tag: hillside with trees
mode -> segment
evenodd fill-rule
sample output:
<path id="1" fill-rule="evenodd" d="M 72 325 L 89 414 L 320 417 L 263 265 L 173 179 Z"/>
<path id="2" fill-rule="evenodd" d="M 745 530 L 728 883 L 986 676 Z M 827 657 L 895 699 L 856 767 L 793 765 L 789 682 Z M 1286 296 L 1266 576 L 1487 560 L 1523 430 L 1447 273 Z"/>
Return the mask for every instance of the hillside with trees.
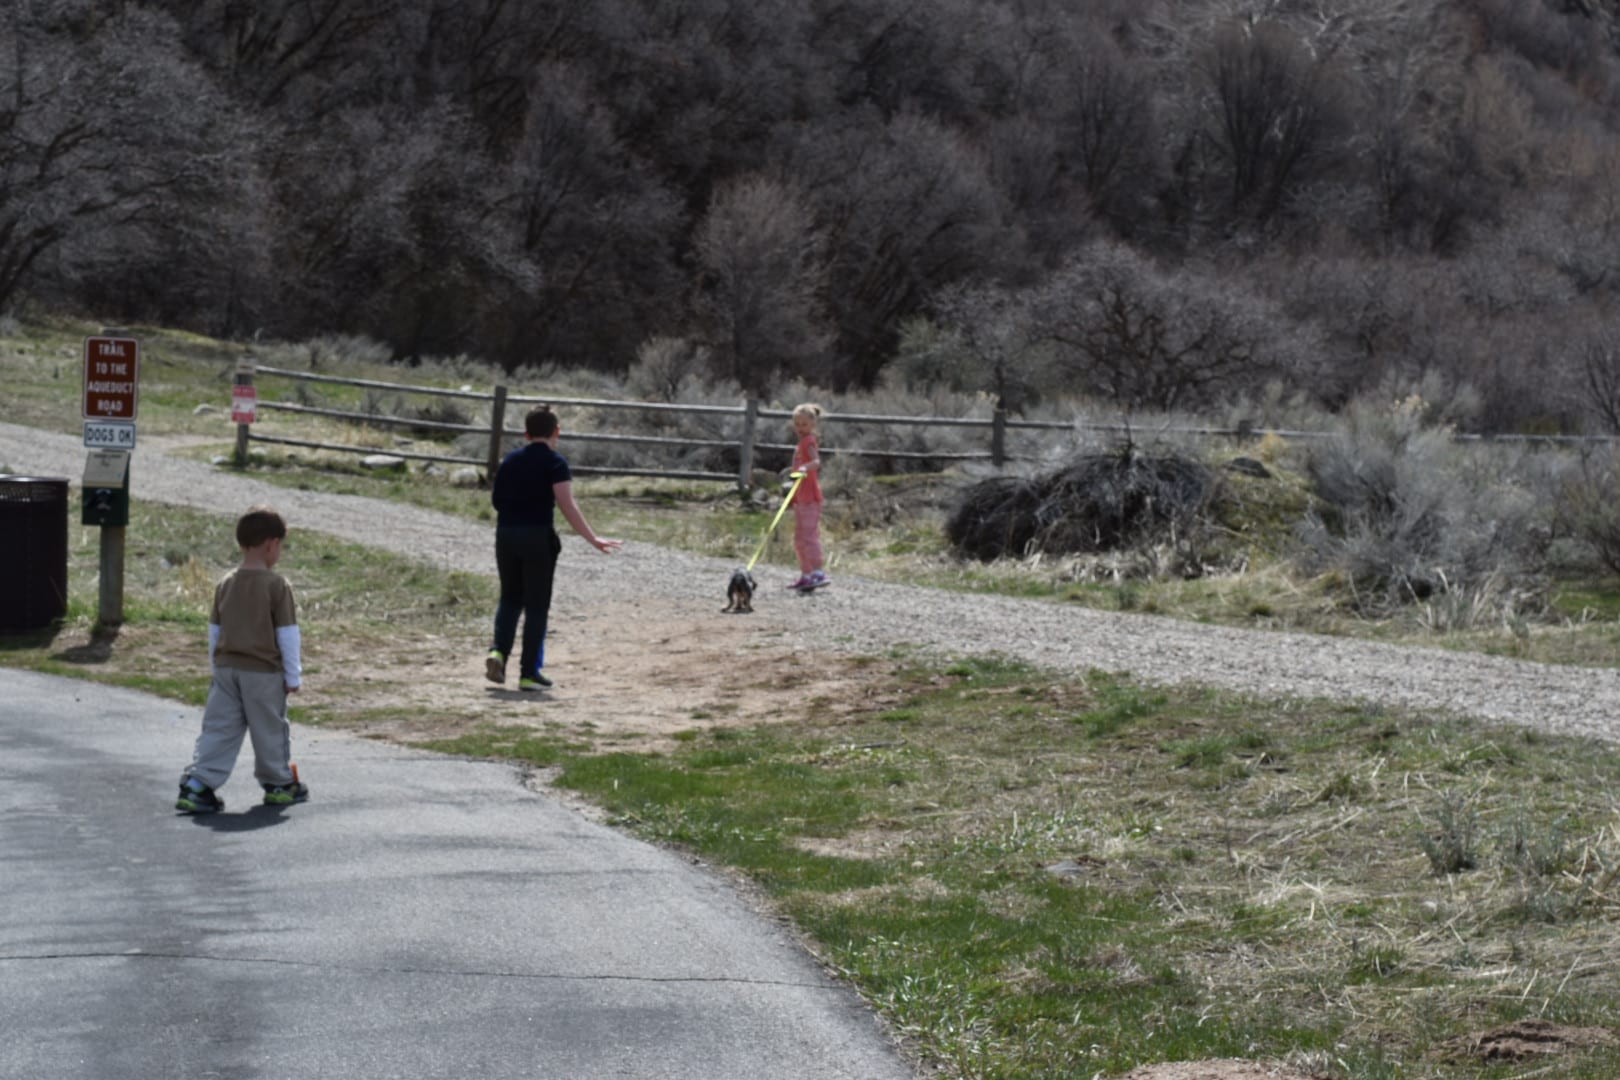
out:
<path id="1" fill-rule="evenodd" d="M 1419 378 L 1450 388 L 1468 426 L 1485 431 L 1620 432 L 1620 0 L 478 0 L 17 0 L 0 13 L 0 312 L 60 307 L 238 337 L 355 333 L 383 342 L 400 359 L 471 353 L 502 364 L 626 370 L 655 339 L 716 377 L 755 387 L 789 376 L 842 390 L 894 379 L 994 392 L 1015 410 L 1043 397 L 1078 393 L 1128 409 L 1199 409 L 1270 387 L 1331 407 Z"/>

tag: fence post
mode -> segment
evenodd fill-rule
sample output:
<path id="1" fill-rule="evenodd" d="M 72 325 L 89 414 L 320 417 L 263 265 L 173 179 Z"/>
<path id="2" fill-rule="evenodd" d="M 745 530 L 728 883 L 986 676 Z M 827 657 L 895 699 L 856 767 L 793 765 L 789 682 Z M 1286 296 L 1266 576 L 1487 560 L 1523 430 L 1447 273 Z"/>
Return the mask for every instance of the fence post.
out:
<path id="1" fill-rule="evenodd" d="M 237 468 L 245 468 L 248 461 L 248 446 L 250 434 L 250 424 L 238 422 L 237 426 L 234 456 L 234 461 Z M 253 388 L 255 367 L 253 356 L 249 355 L 239 359 L 235 371 L 234 382 L 236 386 Z"/>
<path id="2" fill-rule="evenodd" d="M 1006 460 L 1006 413 L 999 399 L 998 399 L 993 411 L 991 430 L 991 455 L 993 465 L 998 468 L 1002 467 Z"/>
<path id="3" fill-rule="evenodd" d="M 501 452 L 504 440 L 504 416 L 508 389 L 503 385 L 497 385 L 495 389 L 491 417 L 491 430 L 487 461 L 487 480 L 492 485 L 501 460 Z"/>
<path id="4" fill-rule="evenodd" d="M 753 462 L 759 404 L 759 399 L 750 394 L 745 402 L 739 458 L 739 474 L 738 485 L 740 491 L 746 493 L 752 491 L 752 480 Z"/>

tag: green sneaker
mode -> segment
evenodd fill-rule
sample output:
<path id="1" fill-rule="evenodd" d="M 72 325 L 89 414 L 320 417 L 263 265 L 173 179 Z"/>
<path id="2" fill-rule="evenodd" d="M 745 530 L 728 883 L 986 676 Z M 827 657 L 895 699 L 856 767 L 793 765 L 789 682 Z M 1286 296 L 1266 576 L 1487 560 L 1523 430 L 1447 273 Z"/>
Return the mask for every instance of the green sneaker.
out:
<path id="1" fill-rule="evenodd" d="M 189 780 L 181 782 L 175 808 L 179 811 L 192 814 L 212 813 L 222 811 L 225 806 L 223 799 L 219 797 L 213 789 L 202 785 L 195 786 Z"/>
<path id="2" fill-rule="evenodd" d="M 520 691 L 532 691 L 549 690 L 555 685 L 552 680 L 541 673 L 537 672 L 530 676 L 525 676 L 519 679 L 518 687 Z"/>
<path id="3" fill-rule="evenodd" d="M 505 683 L 505 656 L 498 650 L 491 649 L 486 658 L 485 675 L 487 680 L 493 683 L 500 684 Z"/>
<path id="4" fill-rule="evenodd" d="M 264 805 L 275 806 L 284 806 L 307 801 L 310 794 L 309 789 L 305 784 L 296 781 L 292 784 L 276 786 L 266 785 L 264 789 Z"/>

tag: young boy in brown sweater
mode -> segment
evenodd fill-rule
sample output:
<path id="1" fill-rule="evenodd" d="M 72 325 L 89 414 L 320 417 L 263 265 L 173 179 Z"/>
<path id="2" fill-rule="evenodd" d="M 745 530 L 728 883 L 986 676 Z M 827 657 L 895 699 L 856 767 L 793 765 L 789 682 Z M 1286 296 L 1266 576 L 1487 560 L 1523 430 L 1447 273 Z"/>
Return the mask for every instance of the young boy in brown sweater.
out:
<path id="1" fill-rule="evenodd" d="M 265 805 L 280 806 L 306 801 L 310 790 L 298 780 L 290 761 L 290 726 L 287 716 L 287 697 L 301 685 L 301 641 L 292 589 L 275 570 L 287 531 L 284 520 L 271 507 L 252 507 L 237 523 L 236 538 L 243 555 L 241 564 L 216 585 L 209 627 L 210 659 L 213 677 L 192 762 L 182 775 L 176 809 L 188 813 L 213 813 L 225 807 L 216 791 L 229 779 L 245 735 L 251 739 L 255 757 L 255 776 L 263 787 Z"/>

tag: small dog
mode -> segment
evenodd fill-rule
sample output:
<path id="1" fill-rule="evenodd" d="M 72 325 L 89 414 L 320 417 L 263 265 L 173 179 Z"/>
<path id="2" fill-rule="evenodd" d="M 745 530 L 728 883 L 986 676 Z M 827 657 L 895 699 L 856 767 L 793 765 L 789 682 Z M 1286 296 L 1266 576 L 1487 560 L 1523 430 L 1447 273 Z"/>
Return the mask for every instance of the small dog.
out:
<path id="1" fill-rule="evenodd" d="M 727 606 L 722 609 L 722 613 L 752 613 L 752 597 L 756 587 L 755 580 L 746 568 L 738 568 L 732 573 L 727 590 Z"/>

